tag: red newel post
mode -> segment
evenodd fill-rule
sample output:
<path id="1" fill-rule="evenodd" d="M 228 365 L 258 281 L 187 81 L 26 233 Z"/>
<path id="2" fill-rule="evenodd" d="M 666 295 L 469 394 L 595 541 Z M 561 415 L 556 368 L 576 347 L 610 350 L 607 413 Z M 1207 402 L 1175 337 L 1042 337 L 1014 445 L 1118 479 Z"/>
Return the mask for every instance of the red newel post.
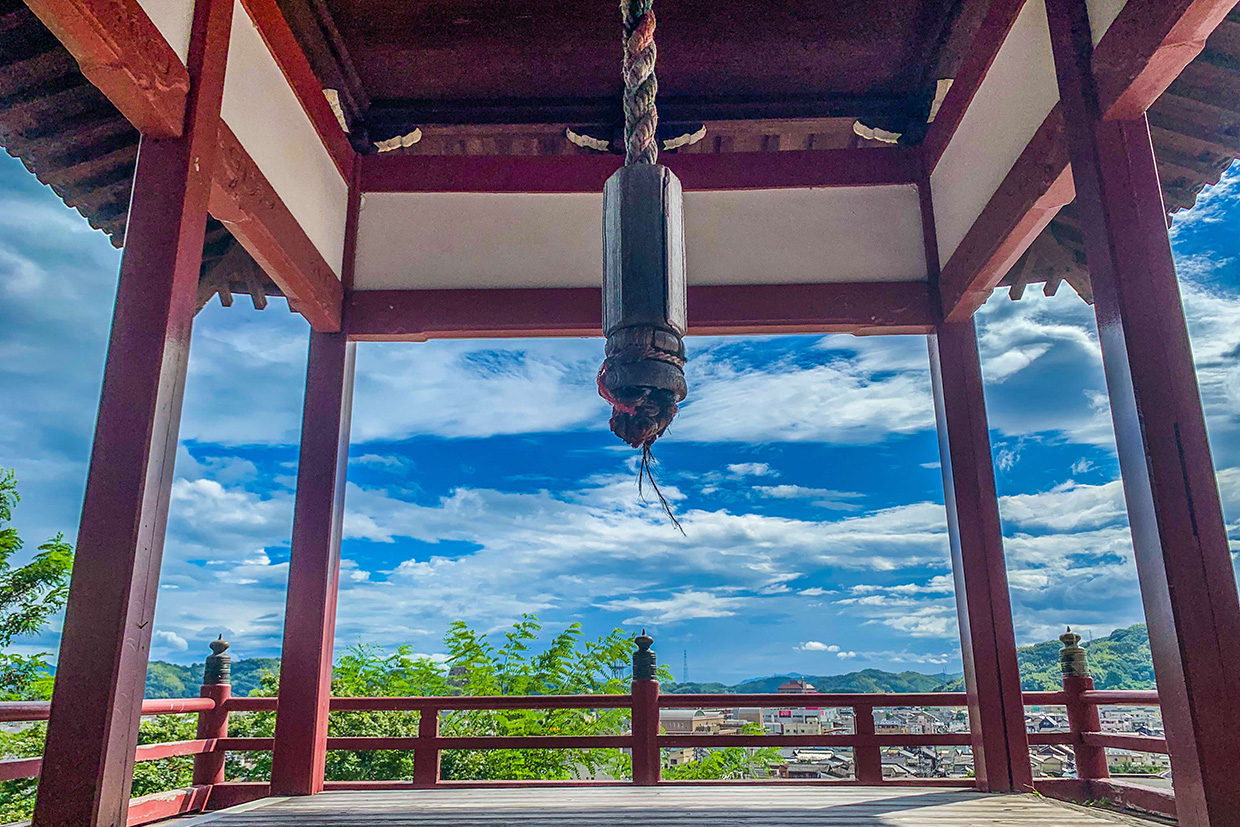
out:
<path id="1" fill-rule="evenodd" d="M 1094 689 L 1094 682 L 1089 673 L 1085 649 L 1079 645 L 1080 635 L 1069 630 L 1058 639 L 1065 645 L 1060 654 L 1063 690 L 1067 697 L 1066 708 L 1070 729 L 1075 738 L 1074 749 L 1077 777 L 1084 780 L 1109 777 L 1105 748 L 1084 744 L 1080 734 L 1084 732 L 1101 732 L 1101 725 L 1097 706 L 1084 700 L 1083 693 Z"/>
<path id="2" fill-rule="evenodd" d="M 200 697 L 213 699 L 217 706 L 211 711 L 198 714 L 197 739 L 221 739 L 227 737 L 229 715 L 225 705 L 231 695 L 230 674 L 230 655 L 226 652 L 230 645 L 221 638 L 210 643 L 212 654 L 206 658 L 203 681 L 200 691 Z M 217 749 L 212 752 L 196 755 L 194 760 L 193 785 L 211 785 L 225 782 L 225 754 L 223 750 Z"/>
<path id="3" fill-rule="evenodd" d="M 863 745 L 859 744 L 853 748 L 854 772 L 856 780 L 863 784 L 879 784 L 883 781 L 880 748 L 876 743 Z M 877 734 L 873 706 L 855 706 L 854 711 L 854 735 L 865 738 L 871 738 Z"/>
<path id="4" fill-rule="evenodd" d="M 633 782 L 638 785 L 649 786 L 657 784 L 661 776 L 661 756 L 658 744 L 659 722 L 659 685 L 656 675 L 656 654 L 650 648 L 654 640 L 643 631 L 635 640 L 638 649 L 633 653 L 633 672 L 631 685 L 633 746 L 632 751 L 632 770 Z"/>
<path id="5" fill-rule="evenodd" d="M 441 756 L 438 747 L 432 745 L 415 747 L 414 752 L 414 786 L 418 788 L 433 788 L 440 782 Z M 418 736 L 420 744 L 428 744 L 439 736 L 439 709 L 425 709 L 420 714 Z"/>

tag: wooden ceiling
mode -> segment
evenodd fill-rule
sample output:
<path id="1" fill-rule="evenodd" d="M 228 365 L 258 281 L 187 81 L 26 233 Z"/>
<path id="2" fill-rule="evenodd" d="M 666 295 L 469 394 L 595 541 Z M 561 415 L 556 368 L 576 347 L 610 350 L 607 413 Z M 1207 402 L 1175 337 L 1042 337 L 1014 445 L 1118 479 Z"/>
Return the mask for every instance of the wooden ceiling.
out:
<path id="1" fill-rule="evenodd" d="M 341 88 L 347 116 L 373 142 L 428 124 L 605 123 L 620 115 L 620 15 L 615 0 L 594 0 L 570 4 L 548 0 L 429 0 L 279 0 L 319 76 Z M 666 0 L 656 3 L 660 108 L 667 119 L 688 121 L 824 117 L 892 117 L 923 106 L 926 86 L 949 74 L 988 5 L 981 0 L 788 0 L 780 4 L 754 0 Z"/>

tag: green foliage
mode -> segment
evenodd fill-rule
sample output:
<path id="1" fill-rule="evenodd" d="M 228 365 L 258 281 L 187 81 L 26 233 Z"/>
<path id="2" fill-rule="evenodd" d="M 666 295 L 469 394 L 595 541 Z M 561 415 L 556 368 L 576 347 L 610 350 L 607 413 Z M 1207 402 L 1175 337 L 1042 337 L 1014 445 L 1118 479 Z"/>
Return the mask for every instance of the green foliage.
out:
<path id="1" fill-rule="evenodd" d="M 1128 628 L 1115 630 L 1110 635 L 1081 644 L 1087 651 L 1090 672 L 1098 689 L 1154 689 L 1155 685 L 1147 628 L 1143 623 Z M 1056 690 L 1061 687 L 1061 673 L 1059 663 L 1060 642 L 1056 640 L 1021 648 L 1018 652 L 1023 688 L 1027 691 Z"/>
<path id="2" fill-rule="evenodd" d="M 175 757 L 136 763 L 130 795 L 134 797 L 185 787 L 192 783 L 193 756 Z M 162 715 L 142 720 L 140 727 L 138 744 L 165 743 L 195 739 L 197 717 L 193 715 Z"/>
<path id="3" fill-rule="evenodd" d="M 1156 689 L 1147 630 L 1145 624 L 1138 624 L 1124 629 L 1114 630 L 1110 635 L 1080 644 L 1086 649 L 1090 672 L 1098 689 Z M 1023 691 L 1057 691 L 1062 685 L 1059 652 L 1063 646 L 1057 639 L 1019 648 L 1017 652 Z M 938 691 L 964 691 L 963 678 L 958 678 L 943 685 Z"/>
<path id="4" fill-rule="evenodd" d="M 542 629 L 535 617 L 527 615 L 506 632 L 498 646 L 460 621 L 453 624 L 445 638 L 447 657 L 442 661 L 415 656 L 408 646 L 389 654 L 374 646 L 355 646 L 339 659 L 333 673 L 332 695 L 360 697 L 603 694 L 625 694 L 629 688 L 627 666 L 632 650 L 631 637 L 618 629 L 593 641 L 583 639 L 577 623 L 551 638 L 539 652 L 532 648 Z M 448 750 L 441 755 L 441 774 L 446 779 L 568 779 L 591 776 L 623 778 L 632 774 L 629 757 L 614 749 L 573 749 L 569 750 Z M 440 734 L 446 737 L 560 735 L 613 735 L 629 731 L 629 709 L 562 710 L 445 710 L 440 717 Z M 326 777 L 330 780 L 388 780 L 413 778 L 413 753 L 405 751 L 329 752 Z M 412 737 L 418 734 L 419 715 L 415 712 L 337 712 L 330 717 L 329 737 Z M 723 778 L 763 772 L 774 751 L 729 749 L 712 752 L 705 760 L 676 770 L 678 777 Z M 229 757 L 228 776 L 239 780 L 262 780 L 270 777 L 270 753 L 251 753 Z M 248 713 L 233 716 L 229 734 L 240 737 L 270 737 L 274 732 L 274 713 Z M 277 695 L 277 677 L 269 673 L 253 695 Z M 662 668 L 660 678 L 670 677 Z"/>
<path id="5" fill-rule="evenodd" d="M 1150 764 L 1129 762 L 1120 762 L 1108 768 L 1112 774 L 1121 775 L 1156 775 L 1162 772 L 1165 768 L 1154 764 Z"/>
<path id="6" fill-rule="evenodd" d="M 0 700 L 45 700 L 51 697 L 52 676 L 46 653 L 27 656 L 6 651 L 15 639 L 42 631 L 51 616 L 63 608 L 67 597 L 69 575 L 72 567 L 72 549 L 60 534 L 40 545 L 34 558 L 24 566 L 14 567 L 11 560 L 23 547 L 23 542 L 11 524 L 13 512 L 19 500 L 14 471 L 0 468 Z M 34 778 L 0 783 L 0 824 L 28 818 L 33 807 L 36 787 Z M 17 759 L 40 757 L 47 725 L 37 722 L 16 731 L 0 733 L 0 757 Z"/>
<path id="7" fill-rule="evenodd" d="M 770 765 L 780 760 L 779 750 L 774 747 L 755 748 L 739 747 L 728 747 L 707 750 L 705 756 L 696 761 L 673 767 L 663 767 L 662 778 L 669 780 L 703 780 L 752 778 L 768 775 Z M 766 733 L 760 724 L 750 723 L 742 727 L 741 734 L 750 735 L 762 735 Z"/>
<path id="8" fill-rule="evenodd" d="M 33 809 L 37 783 L 35 779 L 19 779 L 0 783 L 0 823 L 7 824 L 11 822 L 28 819 Z M 0 756 L 6 759 L 41 757 L 46 730 L 46 723 L 34 723 L 18 731 L 0 733 Z"/>
<path id="9" fill-rule="evenodd" d="M 184 665 L 152 660 L 148 667 L 145 698 L 180 698 L 197 696 L 202 679 L 203 667 L 202 662 L 192 665 Z M 231 681 L 234 695 L 248 695 L 261 687 L 262 679 L 265 674 L 279 672 L 279 658 L 249 658 L 233 661 Z M 202 651 L 204 658 L 208 651 L 204 644 Z"/>
<path id="10" fill-rule="evenodd" d="M 14 567 L 11 560 L 24 546 L 16 530 L 10 526 L 13 511 L 20 499 L 17 491 L 15 473 L 10 469 L 0 469 L 0 700 L 43 699 L 50 697 L 51 677 L 45 654 L 23 656 L 5 651 L 15 638 L 38 633 L 44 628 L 50 617 L 62 609 L 67 598 L 69 576 L 72 568 L 72 549 L 60 534 L 40 545 L 34 558 L 24 566 Z"/>

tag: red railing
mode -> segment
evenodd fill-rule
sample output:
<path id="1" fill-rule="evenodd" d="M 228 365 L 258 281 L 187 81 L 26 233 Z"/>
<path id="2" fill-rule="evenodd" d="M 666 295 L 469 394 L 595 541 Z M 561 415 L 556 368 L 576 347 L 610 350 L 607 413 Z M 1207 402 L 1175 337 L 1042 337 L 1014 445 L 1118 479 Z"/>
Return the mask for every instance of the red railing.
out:
<path id="1" fill-rule="evenodd" d="M 883 778 L 882 752 L 888 747 L 967 746 L 973 742 L 970 732 L 923 734 L 877 732 L 875 708 L 966 707 L 965 693 L 851 694 L 660 694 L 656 680 L 636 680 L 626 695 L 389 697 L 332 697 L 332 712 L 416 712 L 420 714 L 417 736 L 330 737 L 325 745 L 328 750 L 408 750 L 414 753 L 413 779 L 377 782 L 327 782 L 336 789 L 413 789 L 452 785 L 530 785 L 531 781 L 495 782 L 446 781 L 440 777 L 440 756 L 444 750 L 551 749 L 619 749 L 631 752 L 633 784 L 642 785 L 677 783 L 661 780 L 662 750 L 671 748 L 770 747 L 828 747 L 852 749 L 854 774 L 852 779 L 806 779 L 796 783 L 973 786 L 971 778 Z M 144 700 L 143 715 L 198 714 L 197 739 L 136 747 L 136 761 L 147 761 L 178 756 L 195 756 L 193 784 L 184 789 L 132 801 L 130 826 L 204 808 L 209 795 L 214 807 L 267 794 L 265 784 L 226 782 L 224 760 L 226 752 L 272 751 L 273 737 L 228 737 L 230 713 L 276 711 L 277 697 L 231 697 L 228 684 L 204 685 L 200 699 Z M 1068 731 L 1029 733 L 1030 745 L 1059 744 L 1075 749 L 1078 779 L 1085 782 L 1108 778 L 1106 747 L 1166 754 L 1166 739 L 1101 731 L 1099 705 L 1158 705 L 1157 692 L 1095 691 L 1090 678 L 1065 677 L 1063 691 L 1022 693 L 1026 706 L 1064 706 L 1068 713 Z M 782 735 L 665 733 L 660 730 L 660 710 L 705 708 L 823 708 L 852 710 L 852 733 Z M 628 732 L 601 735 L 441 736 L 441 715 L 453 711 L 551 710 L 556 709 L 629 709 L 632 722 Z M 0 722 L 47 720 L 51 705 L 42 702 L 0 703 Z M 39 758 L 0 760 L 0 781 L 37 777 L 41 762 Z M 542 782 L 568 785 L 630 783 L 620 781 Z"/>

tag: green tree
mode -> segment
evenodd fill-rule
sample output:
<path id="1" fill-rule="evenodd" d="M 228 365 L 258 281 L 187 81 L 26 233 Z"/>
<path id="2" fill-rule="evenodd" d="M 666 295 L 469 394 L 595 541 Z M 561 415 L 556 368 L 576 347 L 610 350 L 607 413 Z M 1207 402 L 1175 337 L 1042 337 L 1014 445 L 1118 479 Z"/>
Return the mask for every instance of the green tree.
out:
<path id="1" fill-rule="evenodd" d="M 23 542 L 11 524 L 14 509 L 20 500 L 14 470 L 0 468 L 0 700 L 45 700 L 51 697 L 52 673 L 46 653 L 23 655 L 8 651 L 14 639 L 42 632 L 52 615 L 63 609 L 67 596 L 69 575 L 72 567 L 72 549 L 60 534 L 40 545 L 34 558 L 23 566 L 13 566 L 13 558 L 23 549 Z M 0 822 L 6 823 L 28 817 L 33 806 L 35 782 L 32 778 L 0 783 Z M 27 758 L 41 756 L 46 724 L 36 723 L 15 732 L 0 733 L 0 756 L 7 758 Z"/>
<path id="2" fill-rule="evenodd" d="M 595 640 L 584 640 L 578 623 L 553 636 L 539 652 L 532 648 L 542 630 L 536 618 L 527 614 L 503 635 L 503 643 L 497 645 L 458 620 L 444 638 L 447 655 L 444 661 L 414 656 L 409 646 L 390 654 L 375 646 L 355 646 L 336 661 L 332 687 L 334 696 L 441 696 L 623 694 L 629 689 L 627 666 L 632 650 L 631 636 L 619 628 Z M 561 780 L 590 776 L 622 778 L 631 776 L 630 758 L 615 749 L 521 750 L 447 750 L 441 756 L 441 774 L 446 779 L 538 779 Z M 485 710 L 444 711 L 439 718 L 442 736 L 620 735 L 630 728 L 630 711 L 623 709 Z M 330 780 L 392 780 L 413 778 L 413 754 L 407 751 L 333 751 L 328 754 L 326 776 Z M 329 737 L 416 737 L 419 717 L 416 712 L 334 712 L 329 721 Z M 732 778 L 764 774 L 776 751 L 735 748 L 709 752 L 704 760 L 676 769 L 676 778 Z M 270 753 L 243 753 L 229 758 L 228 776 L 242 780 L 261 780 L 270 776 Z M 270 737 L 274 731 L 274 713 L 250 713 L 234 716 L 229 734 L 244 737 Z M 270 673 L 255 695 L 277 695 L 278 679 Z M 670 676 L 661 668 L 660 679 Z"/>
<path id="3" fill-rule="evenodd" d="M 24 566 L 14 567 L 11 560 L 23 547 L 23 542 L 11 524 L 13 511 L 20 499 L 14 470 L 0 468 L 0 700 L 50 698 L 51 677 L 45 654 L 25 656 L 7 651 L 15 638 L 40 633 L 53 615 L 63 608 L 67 599 L 68 583 L 72 565 L 72 548 L 60 534 L 40 545 L 34 558 Z"/>

